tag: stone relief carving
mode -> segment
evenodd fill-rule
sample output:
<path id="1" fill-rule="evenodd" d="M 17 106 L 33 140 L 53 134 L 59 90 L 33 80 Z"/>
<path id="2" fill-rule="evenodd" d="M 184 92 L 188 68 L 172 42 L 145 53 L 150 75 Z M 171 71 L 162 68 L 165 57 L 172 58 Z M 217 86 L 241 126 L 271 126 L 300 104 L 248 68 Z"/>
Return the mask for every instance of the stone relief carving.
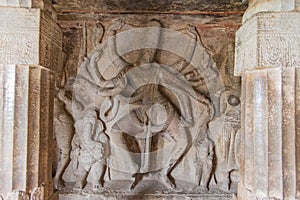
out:
<path id="1" fill-rule="evenodd" d="M 215 175 L 218 185 L 224 190 L 229 190 L 231 186 L 233 176 L 237 176 L 236 174 L 239 167 L 239 157 L 240 131 L 240 102 L 239 93 L 232 90 L 227 89 L 221 94 L 220 103 L 220 110 L 222 115 L 214 120 L 209 126 L 214 126 L 214 130 L 217 136 L 215 150 L 216 148 L 216 156 L 218 159 L 216 165 Z"/>
<path id="2" fill-rule="evenodd" d="M 76 131 L 74 136 L 72 140 L 72 150 L 70 154 L 71 160 L 70 164 L 66 170 L 63 178 L 66 182 L 72 177 L 75 181 L 74 188 L 79 189 L 83 189 L 85 182 L 91 185 L 93 190 L 99 190 L 103 185 L 103 174 L 105 173 L 106 165 L 107 165 L 106 160 L 109 155 L 109 140 L 108 136 L 104 132 L 104 126 L 102 122 L 97 118 L 97 114 L 95 110 L 88 110 L 85 114 L 83 118 L 77 120 L 74 125 Z"/>
<path id="3" fill-rule="evenodd" d="M 201 45 L 201 39 L 195 28 L 190 25 L 180 32 L 191 41 L 183 46 L 174 46 L 183 49 L 184 55 L 178 57 L 175 53 L 167 52 L 169 45 L 160 21 L 153 20 L 146 25 L 147 31 L 143 29 L 137 29 L 144 34 L 142 39 L 136 32 L 132 32 L 128 35 L 121 35 L 138 27 L 117 20 L 104 32 L 104 26 L 98 22 L 91 30 L 83 30 L 84 44 L 84 51 L 88 52 L 93 49 L 83 60 L 73 87 L 72 106 L 62 89 L 58 93 L 58 99 L 65 103 L 74 120 L 75 135 L 67 134 L 73 138 L 63 153 L 70 152 L 60 166 L 67 164 L 67 167 L 59 167 L 56 176 L 56 180 L 60 180 L 61 174 L 65 185 L 84 192 L 106 192 L 111 188 L 123 191 L 129 190 L 137 190 L 145 185 L 149 179 L 160 184 L 169 191 L 174 190 L 178 192 L 196 188 L 196 193 L 208 190 L 215 180 L 221 182 L 219 177 L 225 176 L 229 182 L 230 173 L 237 168 L 235 159 L 236 155 L 231 148 L 237 148 L 235 141 L 239 125 L 239 117 L 235 113 L 239 104 L 239 97 L 231 95 L 226 101 L 228 91 L 220 94 L 220 118 L 225 119 L 226 128 L 215 131 L 211 126 L 218 127 L 213 124 L 216 120 L 215 115 L 215 104 L 209 96 L 209 88 L 219 76 L 212 59 L 205 49 Z M 139 46 L 142 40 L 149 48 L 143 48 L 130 49 L 135 45 Z M 129 50 L 119 45 L 125 39 L 130 46 Z M 185 188 L 181 183 L 190 179 L 192 183 Z M 87 35 L 88 31 L 92 31 L 92 42 Z M 104 38 L 108 38 L 107 42 L 101 43 Z M 220 157 L 224 158 L 219 164 Z"/>
<path id="4" fill-rule="evenodd" d="M 198 183 L 198 187 L 199 185 L 201 190 L 203 188 L 205 189 L 209 189 L 209 183 L 212 173 L 213 164 L 214 152 L 214 145 L 213 141 L 209 138 L 207 133 L 201 134 L 199 134 L 198 138 L 195 140 L 193 144 L 194 144 L 197 150 L 195 161 L 196 174 L 196 178 Z"/>
<path id="5" fill-rule="evenodd" d="M 45 184 L 43 183 L 40 187 L 34 188 L 30 193 L 22 191 L 15 191 L 9 194 L 6 198 L 1 195 L 0 194 L 0 199 L 3 200 L 16 200 L 14 199 L 23 200 L 40 200 L 44 199 Z"/>
<path id="6" fill-rule="evenodd" d="M 29 200 L 30 198 L 30 194 L 27 193 L 23 191 L 15 191 L 6 198 L 8 200 L 18 199 L 25 200 Z"/>
<path id="7" fill-rule="evenodd" d="M 54 178 L 54 188 L 62 188 L 64 185 L 61 179 L 63 173 L 70 161 L 71 143 L 74 133 L 74 126 L 73 128 L 74 121 L 72 115 L 72 89 L 74 81 L 74 77 L 70 77 L 66 82 L 62 88 L 56 87 L 57 92 L 54 101 L 54 131 L 56 148 L 58 149 L 58 152 L 55 170 L 56 170 Z"/>
<path id="8" fill-rule="evenodd" d="M 214 180 L 219 188 L 224 191 L 234 191 L 239 178 L 239 163 L 240 141 L 240 114 L 241 110 L 240 99 L 241 78 L 233 75 L 234 63 L 234 44 L 231 43 L 224 47 L 221 54 L 225 56 L 220 61 L 220 74 L 222 75 L 222 79 L 224 83 L 224 90 L 219 90 L 218 95 L 218 113 L 214 119 L 209 125 L 210 129 L 210 136 L 215 143 L 215 155 L 216 159 L 214 165 Z"/>
<path id="9" fill-rule="evenodd" d="M 40 200 L 44 199 L 44 195 L 45 185 L 44 187 L 43 185 L 39 187 L 34 189 L 31 194 L 30 196 L 30 200 Z"/>

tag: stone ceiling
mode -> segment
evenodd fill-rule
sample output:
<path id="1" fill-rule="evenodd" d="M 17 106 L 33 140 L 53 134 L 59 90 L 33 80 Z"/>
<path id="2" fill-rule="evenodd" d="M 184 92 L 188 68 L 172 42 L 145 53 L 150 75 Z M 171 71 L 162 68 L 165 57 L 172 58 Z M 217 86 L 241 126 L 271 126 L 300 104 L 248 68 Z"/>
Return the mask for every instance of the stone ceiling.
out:
<path id="1" fill-rule="evenodd" d="M 237 13 L 245 11 L 246 6 L 242 4 L 241 0 L 52 0 L 54 8 L 59 14 L 82 13 L 123 13 L 127 14 L 144 13 L 152 13 L 183 14 L 196 14 L 231 13 Z"/>

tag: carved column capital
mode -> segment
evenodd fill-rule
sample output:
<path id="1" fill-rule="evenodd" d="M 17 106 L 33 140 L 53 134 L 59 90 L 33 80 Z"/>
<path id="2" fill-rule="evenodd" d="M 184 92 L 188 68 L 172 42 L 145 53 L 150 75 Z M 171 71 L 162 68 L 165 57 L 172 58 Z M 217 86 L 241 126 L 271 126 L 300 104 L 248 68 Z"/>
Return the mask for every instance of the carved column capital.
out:
<path id="1" fill-rule="evenodd" d="M 300 12 L 279 12 L 277 13 L 260 13 L 254 16 L 249 20 L 237 31 L 236 36 L 235 66 L 235 75 L 240 76 L 243 71 L 265 68 L 284 67 L 300 67 L 300 54 L 299 50 L 300 46 L 300 27 L 297 25 L 300 24 Z"/>
<path id="2" fill-rule="evenodd" d="M 0 0 L 0 6 L 9 7 L 14 7 L 31 8 L 40 8 L 44 10 L 45 8 L 48 9 L 51 4 L 51 0 Z"/>
<path id="3" fill-rule="evenodd" d="M 256 14 L 258 13 L 265 12 L 276 12 L 295 11 L 300 11 L 300 0 L 248 0 L 249 4 L 248 8 L 245 13 L 243 17 L 243 23 L 244 23 Z"/>
<path id="4" fill-rule="evenodd" d="M 62 66 L 63 58 L 61 53 L 62 51 L 62 30 L 47 13 L 38 8 L 34 8 L 30 9 L 24 8 L 0 7 L 0 63 L 3 64 L 38 64 L 55 71 L 61 71 L 61 69 L 57 69 Z"/>

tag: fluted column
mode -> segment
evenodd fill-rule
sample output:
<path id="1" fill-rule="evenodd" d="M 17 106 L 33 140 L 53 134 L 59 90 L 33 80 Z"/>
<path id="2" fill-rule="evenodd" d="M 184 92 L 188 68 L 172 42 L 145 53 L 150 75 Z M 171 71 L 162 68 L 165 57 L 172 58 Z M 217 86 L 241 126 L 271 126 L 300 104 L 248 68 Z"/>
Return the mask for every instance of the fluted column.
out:
<path id="1" fill-rule="evenodd" d="M 242 118 L 243 124 L 243 147 L 242 149 L 243 159 L 241 170 L 241 180 L 238 194 L 240 199 L 275 199 L 296 199 L 300 197 L 300 153 L 299 155 L 300 145 L 299 141 L 300 137 L 300 97 L 300 69 L 296 68 L 271 68 L 267 69 L 255 70 L 243 73 L 243 114 Z"/>
<path id="2" fill-rule="evenodd" d="M 275 199 L 300 199 L 300 193 L 300 75 L 300 13 L 295 10 L 291 12 L 265 12 L 268 4 L 270 11 L 280 11 L 280 7 L 289 8 L 298 6 L 299 0 L 285 1 L 285 6 L 281 0 L 265 1 L 257 1 L 253 0 L 244 18 L 244 23 L 236 35 L 235 75 L 242 75 L 242 129 L 241 154 L 241 170 L 240 181 L 238 189 L 238 200 Z M 264 7 L 259 7 L 260 3 Z"/>
<path id="3" fill-rule="evenodd" d="M 20 65 L 6 65 L 0 67 L 0 93 L 2 97 L 0 103 L 1 110 L 0 121 L 1 127 L 0 136 L 1 140 L 0 153 L 0 188 L 1 194 L 5 199 L 15 195 L 14 191 L 18 192 L 21 191 L 28 196 L 40 196 L 36 199 L 44 199 L 53 191 L 47 187 L 51 182 L 51 157 L 49 149 L 52 144 L 52 122 L 51 118 L 53 106 L 53 76 L 50 70 L 37 65 L 36 66 Z"/>

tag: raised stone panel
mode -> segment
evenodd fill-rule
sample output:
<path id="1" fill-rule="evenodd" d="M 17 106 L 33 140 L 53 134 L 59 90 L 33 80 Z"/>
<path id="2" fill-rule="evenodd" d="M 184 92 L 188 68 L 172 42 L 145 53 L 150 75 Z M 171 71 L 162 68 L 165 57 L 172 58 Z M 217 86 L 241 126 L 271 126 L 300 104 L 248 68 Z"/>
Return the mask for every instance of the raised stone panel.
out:
<path id="1" fill-rule="evenodd" d="M 52 136 L 52 119 L 51 121 L 53 103 L 52 94 L 53 76 L 50 70 L 37 65 L 33 66 L 23 65 L 2 65 L 0 68 L 0 93 L 2 96 L 0 104 L 4 109 L 1 112 L 1 128 L 0 135 L 1 139 L 0 148 L 0 195 L 5 199 L 9 197 L 14 198 L 23 194 L 31 196 L 31 199 L 46 199 L 52 194 L 51 189 L 51 183 L 50 148 Z M 42 195 L 44 197 L 36 198 Z"/>
<path id="2" fill-rule="evenodd" d="M 300 13 L 294 12 L 296 13 L 269 13 L 257 14 L 239 29 L 236 34 L 236 44 L 235 67 L 235 75 L 241 76 L 242 71 L 252 70 L 260 68 L 279 67 L 300 67 L 300 54 L 299 50 L 300 46 L 300 35 L 298 34 L 300 30 L 299 26 L 294 25 L 296 24 L 300 24 Z"/>

